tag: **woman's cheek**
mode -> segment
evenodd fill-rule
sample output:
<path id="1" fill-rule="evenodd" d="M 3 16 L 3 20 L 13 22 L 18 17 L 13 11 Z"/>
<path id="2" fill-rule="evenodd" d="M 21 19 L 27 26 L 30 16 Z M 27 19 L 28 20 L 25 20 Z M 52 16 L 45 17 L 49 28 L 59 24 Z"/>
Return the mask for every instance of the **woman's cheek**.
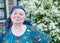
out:
<path id="1" fill-rule="evenodd" d="M 16 18 L 16 16 L 12 16 L 12 18 Z"/>

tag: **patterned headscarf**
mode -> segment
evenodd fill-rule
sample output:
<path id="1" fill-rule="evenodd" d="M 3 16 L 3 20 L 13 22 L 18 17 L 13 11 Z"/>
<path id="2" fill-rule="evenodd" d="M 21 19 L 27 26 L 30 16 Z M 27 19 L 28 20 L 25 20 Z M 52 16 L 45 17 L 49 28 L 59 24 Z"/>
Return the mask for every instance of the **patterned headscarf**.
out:
<path id="1" fill-rule="evenodd" d="M 9 16 L 8 20 L 7 18 L 4 24 L 5 27 L 8 28 L 11 26 L 12 26 L 11 18 Z M 18 8 L 21 9 L 26 13 L 25 8 L 24 10 L 23 6 L 15 5 L 17 6 L 12 7 L 10 14 L 11 15 L 14 10 Z M 31 25 L 32 27 L 32 24 L 26 20 L 22 23 L 26 25 Z"/>

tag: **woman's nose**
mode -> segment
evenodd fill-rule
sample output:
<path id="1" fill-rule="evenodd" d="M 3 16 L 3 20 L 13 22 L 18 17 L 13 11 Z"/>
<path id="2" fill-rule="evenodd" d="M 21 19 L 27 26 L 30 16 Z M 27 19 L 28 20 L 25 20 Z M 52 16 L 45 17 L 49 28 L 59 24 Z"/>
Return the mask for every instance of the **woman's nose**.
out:
<path id="1" fill-rule="evenodd" d="M 19 14 L 15 15 L 19 18 L 20 18 L 20 15 Z"/>

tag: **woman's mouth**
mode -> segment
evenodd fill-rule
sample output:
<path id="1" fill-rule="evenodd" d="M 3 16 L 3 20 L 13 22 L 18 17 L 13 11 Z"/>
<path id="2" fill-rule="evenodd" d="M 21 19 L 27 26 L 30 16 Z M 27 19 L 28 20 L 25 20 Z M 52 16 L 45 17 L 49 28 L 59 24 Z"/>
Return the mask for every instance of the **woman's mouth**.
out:
<path id="1" fill-rule="evenodd" d="M 23 20 L 21 19 L 15 19 L 18 21 Z"/>

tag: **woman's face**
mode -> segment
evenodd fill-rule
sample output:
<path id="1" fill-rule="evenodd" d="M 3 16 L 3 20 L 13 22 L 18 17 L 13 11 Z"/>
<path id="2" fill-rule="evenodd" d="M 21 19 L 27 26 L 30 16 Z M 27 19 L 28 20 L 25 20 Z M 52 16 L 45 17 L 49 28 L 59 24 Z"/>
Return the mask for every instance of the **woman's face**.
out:
<path id="1" fill-rule="evenodd" d="M 23 23 L 26 18 L 25 13 L 22 9 L 16 9 L 12 12 L 11 17 L 12 24 L 13 23 L 19 23 L 17 24 L 21 23 L 19 24 Z"/>

